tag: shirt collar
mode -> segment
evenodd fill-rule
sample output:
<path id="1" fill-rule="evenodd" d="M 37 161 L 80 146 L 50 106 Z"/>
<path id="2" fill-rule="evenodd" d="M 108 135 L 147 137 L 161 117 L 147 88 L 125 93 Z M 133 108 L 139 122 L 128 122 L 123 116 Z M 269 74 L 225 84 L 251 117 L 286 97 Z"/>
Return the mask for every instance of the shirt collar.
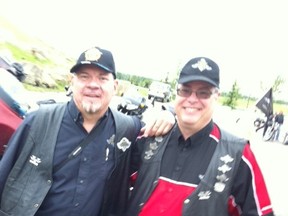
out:
<path id="1" fill-rule="evenodd" d="M 206 126 L 196 133 L 191 136 L 185 141 L 178 126 L 178 124 L 176 128 L 175 127 L 174 135 L 178 137 L 178 141 L 183 141 L 178 143 L 181 143 L 186 142 L 186 144 L 191 145 L 189 144 L 195 143 L 196 140 L 198 144 L 199 142 L 199 140 L 206 139 L 204 138 L 209 137 L 210 132 L 211 133 L 214 124 L 212 120 L 206 125 Z"/>

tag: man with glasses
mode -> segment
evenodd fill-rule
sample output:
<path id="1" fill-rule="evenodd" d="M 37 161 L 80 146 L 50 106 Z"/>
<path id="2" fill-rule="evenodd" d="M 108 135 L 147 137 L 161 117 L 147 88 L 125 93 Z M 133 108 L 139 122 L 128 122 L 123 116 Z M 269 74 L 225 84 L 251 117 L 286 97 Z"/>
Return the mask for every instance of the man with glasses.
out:
<path id="1" fill-rule="evenodd" d="M 175 102 L 175 111 L 177 118 L 177 122 L 171 132 L 162 137 L 146 138 L 139 140 L 139 154 L 134 156 L 134 160 L 137 161 L 137 157 L 141 157 L 139 164 L 140 168 L 135 167 L 135 180 L 130 200 L 129 209 L 126 215 L 133 216 L 138 215 L 142 216 L 159 215 L 171 216 L 182 215 L 188 216 L 199 215 L 211 216 L 244 215 L 255 216 L 261 215 L 270 216 L 274 214 L 263 176 L 252 151 L 248 140 L 239 138 L 221 129 L 211 118 L 219 96 L 219 66 L 209 58 L 199 57 L 191 59 L 183 68 L 178 81 L 177 94 Z"/>

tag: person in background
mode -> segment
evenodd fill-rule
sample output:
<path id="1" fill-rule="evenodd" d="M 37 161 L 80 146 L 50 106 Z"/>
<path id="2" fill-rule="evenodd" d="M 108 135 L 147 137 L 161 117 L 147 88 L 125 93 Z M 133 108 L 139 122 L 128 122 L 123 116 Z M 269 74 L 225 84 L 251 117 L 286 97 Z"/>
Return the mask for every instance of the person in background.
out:
<path id="1" fill-rule="evenodd" d="M 214 61 L 206 57 L 196 57 L 187 62 L 181 71 L 177 88 L 177 94 L 174 105 L 177 123 L 169 133 L 164 136 L 143 138 L 138 141 L 139 149 L 133 160 L 137 161 L 140 156 L 141 162 L 135 164 L 133 177 L 135 180 L 126 216 L 149 216 L 154 215 L 177 216 L 193 216 L 197 215 L 218 216 L 237 215 L 248 216 L 272 216 L 273 212 L 269 196 L 262 173 L 250 146 L 249 140 L 239 138 L 220 128 L 212 119 L 214 109 L 220 94 L 219 89 L 219 67 Z"/>
<path id="2" fill-rule="evenodd" d="M 98 47 L 94 47 L 83 52 L 74 66 L 69 70 L 72 74 L 71 87 L 73 93 L 70 101 L 62 104 L 43 105 L 36 111 L 29 113 L 13 135 L 3 156 L 0 166 L 0 215 L 51 216 L 77 216 L 120 215 L 126 210 L 129 191 L 129 183 L 131 155 L 136 138 L 141 134 L 145 136 L 164 134 L 169 131 L 175 122 L 174 115 L 168 111 L 162 111 L 160 115 L 153 113 L 157 117 L 157 121 L 152 119 L 150 124 L 144 127 L 142 122 L 136 117 L 128 116 L 109 108 L 109 104 L 116 90 L 117 85 L 116 72 L 113 56 L 110 51 Z"/>
<path id="3" fill-rule="evenodd" d="M 279 141 L 279 136 L 281 132 L 281 128 L 284 122 L 284 118 L 283 111 L 280 111 L 280 112 L 276 114 L 275 119 L 275 123 L 277 124 L 277 128 L 274 141 L 280 142 Z"/>

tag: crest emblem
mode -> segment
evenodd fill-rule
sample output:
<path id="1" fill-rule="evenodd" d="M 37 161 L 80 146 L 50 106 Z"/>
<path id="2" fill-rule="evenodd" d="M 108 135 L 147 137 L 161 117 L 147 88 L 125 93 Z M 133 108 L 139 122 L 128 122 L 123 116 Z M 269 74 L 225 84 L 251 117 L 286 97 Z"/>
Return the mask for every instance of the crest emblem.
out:
<path id="1" fill-rule="evenodd" d="M 149 150 L 145 152 L 145 154 L 144 159 L 149 160 L 154 154 L 152 150 Z"/>
<path id="2" fill-rule="evenodd" d="M 232 162 L 234 160 L 231 156 L 227 154 L 228 155 L 226 155 L 222 157 L 220 157 L 220 160 L 224 162 L 226 164 Z"/>
<path id="3" fill-rule="evenodd" d="M 148 160 L 151 159 L 152 156 L 156 153 L 160 143 L 163 141 L 163 137 L 161 136 L 157 136 L 159 137 L 155 137 L 153 143 L 152 141 L 149 145 L 149 149 L 146 151 L 145 150 L 145 154 L 144 159 Z"/>
<path id="4" fill-rule="evenodd" d="M 217 181 L 214 185 L 214 190 L 217 192 L 221 192 L 225 189 L 226 185 L 225 183 L 228 181 L 229 181 L 229 172 L 231 171 L 232 167 L 228 166 L 228 164 L 233 162 L 235 160 L 231 156 L 227 154 L 227 155 L 220 157 L 220 161 L 224 162 L 224 164 L 223 165 L 218 167 L 218 171 L 221 173 L 215 177 Z M 228 175 L 228 176 L 225 174 L 226 172 Z"/>
<path id="5" fill-rule="evenodd" d="M 222 172 L 223 173 L 225 173 L 231 170 L 231 166 L 230 168 L 229 166 L 225 164 L 220 167 L 218 167 L 218 170 Z"/>
<path id="6" fill-rule="evenodd" d="M 156 138 L 155 136 L 155 141 L 158 142 L 162 142 L 163 141 L 163 137 L 161 136 L 157 136 Z"/>
<path id="7" fill-rule="evenodd" d="M 198 196 L 199 198 L 199 200 L 205 200 L 210 198 L 211 193 L 208 189 L 208 191 L 203 191 L 199 192 Z"/>
<path id="8" fill-rule="evenodd" d="M 149 146 L 151 150 L 156 150 L 158 147 L 157 142 L 150 143 L 150 146 Z"/>
<path id="9" fill-rule="evenodd" d="M 131 141 L 130 141 L 125 137 L 121 139 L 120 142 L 117 143 L 117 147 L 123 151 L 124 153 L 131 145 Z"/>
<path id="10" fill-rule="evenodd" d="M 214 186 L 214 190 L 217 192 L 222 192 L 224 189 L 226 185 L 222 182 L 216 182 Z"/>
<path id="11" fill-rule="evenodd" d="M 31 155 L 30 158 L 29 162 L 34 165 L 37 166 L 41 163 L 41 159 L 35 156 L 36 155 Z"/>
<path id="12" fill-rule="evenodd" d="M 115 134 L 113 134 L 107 141 L 108 144 L 114 146 L 115 138 Z"/>
<path id="13" fill-rule="evenodd" d="M 192 65 L 192 68 L 198 68 L 202 73 L 204 70 L 208 70 L 209 71 L 213 69 L 208 65 L 208 64 L 204 58 L 201 58 L 198 62 Z"/>
<path id="14" fill-rule="evenodd" d="M 204 175 L 200 174 L 199 173 L 198 177 L 201 181 L 204 177 Z"/>
<path id="15" fill-rule="evenodd" d="M 221 182 L 225 182 L 229 180 L 229 178 L 224 174 L 220 174 L 222 175 L 218 175 L 217 174 L 216 179 Z"/>
<path id="16" fill-rule="evenodd" d="M 95 48 L 92 48 L 86 51 L 85 54 L 85 61 L 97 61 L 101 58 L 102 52 L 98 49 L 94 47 Z"/>

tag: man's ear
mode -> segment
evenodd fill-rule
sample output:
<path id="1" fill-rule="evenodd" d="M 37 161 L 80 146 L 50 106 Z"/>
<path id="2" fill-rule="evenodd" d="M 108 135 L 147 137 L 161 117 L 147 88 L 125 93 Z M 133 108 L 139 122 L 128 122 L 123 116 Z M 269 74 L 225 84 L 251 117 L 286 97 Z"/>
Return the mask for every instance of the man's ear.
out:
<path id="1" fill-rule="evenodd" d="M 118 80 L 114 80 L 114 90 L 115 94 L 116 94 L 118 86 Z"/>
<path id="2" fill-rule="evenodd" d="M 221 95 L 221 93 L 219 89 L 218 88 L 216 94 L 215 92 L 216 96 L 217 101 L 218 99 Z"/>

